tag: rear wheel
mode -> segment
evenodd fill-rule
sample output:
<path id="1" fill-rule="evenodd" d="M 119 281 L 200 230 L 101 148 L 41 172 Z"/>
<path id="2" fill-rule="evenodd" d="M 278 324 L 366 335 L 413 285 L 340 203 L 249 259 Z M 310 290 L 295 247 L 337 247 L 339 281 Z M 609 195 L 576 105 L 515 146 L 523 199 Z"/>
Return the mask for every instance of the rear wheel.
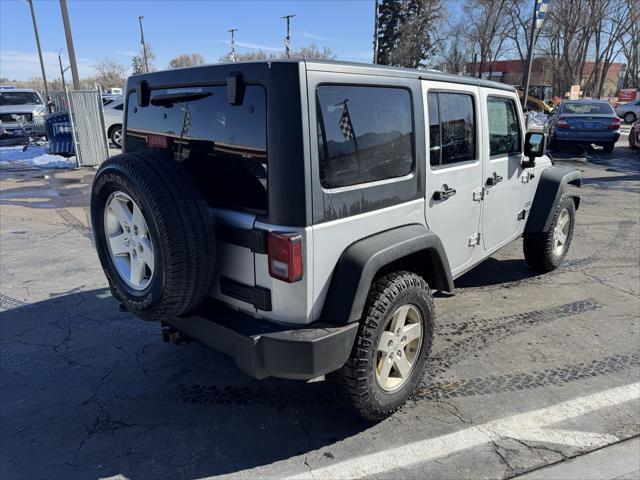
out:
<path id="1" fill-rule="evenodd" d="M 213 230 L 206 204 L 185 170 L 168 155 L 158 153 L 145 155 L 127 154 L 116 155 L 102 164 L 94 180 L 91 199 L 91 217 L 97 252 L 114 297 L 133 313 L 144 319 L 153 320 L 167 319 L 187 313 L 196 307 L 206 296 L 212 281 L 215 256 Z"/>
<path id="2" fill-rule="evenodd" d="M 603 145 L 603 149 L 605 153 L 610 153 L 614 151 L 615 146 L 615 142 L 608 142 Z"/>
<path id="3" fill-rule="evenodd" d="M 548 272 L 557 268 L 562 262 L 568 252 L 572 239 L 575 221 L 575 206 L 573 198 L 569 195 L 564 195 L 558 205 L 548 231 L 540 233 L 528 233 L 524 234 L 523 239 L 524 255 L 528 265 L 535 270 L 542 272 Z"/>
<path id="4" fill-rule="evenodd" d="M 631 123 L 635 122 L 636 118 L 636 117 L 635 113 L 631 112 L 628 112 L 624 114 L 623 118 L 625 122 L 630 124 Z"/>
<path id="5" fill-rule="evenodd" d="M 637 134 L 635 128 L 632 128 L 629 134 L 628 140 L 629 142 L 629 146 L 632 148 L 640 148 L 640 146 L 636 141 Z"/>
<path id="6" fill-rule="evenodd" d="M 362 417 L 371 420 L 381 420 L 401 407 L 415 390 L 423 376 L 433 337 L 435 317 L 435 309 L 429 286 L 419 275 L 409 272 L 397 272 L 385 276 L 376 281 L 370 290 L 357 337 L 349 360 L 335 375 L 351 404 Z"/>

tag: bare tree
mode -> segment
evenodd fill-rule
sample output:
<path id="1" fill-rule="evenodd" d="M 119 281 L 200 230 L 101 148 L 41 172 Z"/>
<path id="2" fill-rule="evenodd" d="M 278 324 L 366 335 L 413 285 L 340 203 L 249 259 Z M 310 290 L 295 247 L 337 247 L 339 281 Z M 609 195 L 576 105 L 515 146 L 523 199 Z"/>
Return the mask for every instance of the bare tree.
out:
<path id="1" fill-rule="evenodd" d="M 473 67 L 477 69 L 474 73 L 479 77 L 487 70 L 491 71 L 493 65 L 497 59 L 507 51 L 508 41 L 508 33 L 510 29 L 509 17 L 507 13 L 507 0 L 467 0 L 464 9 L 467 20 L 468 39 L 477 47 L 478 63 Z"/>
<path id="2" fill-rule="evenodd" d="M 614 61 L 632 47 L 627 47 L 627 40 L 633 46 L 633 19 L 638 13 L 634 13 L 632 3 L 636 0 L 556 0 L 549 12 L 541 37 L 543 51 L 550 59 L 555 92 L 566 92 L 571 85 L 579 84 L 587 96 L 599 97 L 603 95 L 610 68 Z"/>
<path id="3" fill-rule="evenodd" d="M 132 58 L 132 75 L 142 74 L 146 72 L 144 53 L 142 46 L 141 46 L 138 54 Z M 150 72 L 155 70 L 153 63 L 156 57 L 149 43 L 145 43 L 147 60 Z"/>
<path id="4" fill-rule="evenodd" d="M 335 54 L 327 47 L 318 48 L 315 44 L 310 44 L 310 45 L 291 50 L 290 55 L 291 58 L 322 59 L 335 59 Z M 285 52 L 273 53 L 268 53 L 260 49 L 255 51 L 244 53 L 235 53 L 235 61 L 270 60 L 274 60 L 280 58 L 286 58 Z M 227 62 L 231 60 L 228 54 L 220 58 L 220 62 Z"/>
<path id="5" fill-rule="evenodd" d="M 435 61 L 435 66 L 444 72 L 458 74 L 466 74 L 467 66 L 471 57 L 471 45 L 469 44 L 466 32 L 466 26 L 462 24 L 457 24 L 450 28 L 448 35 L 438 41 L 436 45 L 438 52 Z"/>
<path id="6" fill-rule="evenodd" d="M 204 64 L 205 60 L 203 56 L 197 53 L 191 54 L 181 54 L 174 58 L 169 62 L 168 67 L 170 69 L 182 68 L 187 67 Z"/>
<path id="7" fill-rule="evenodd" d="M 621 43 L 622 47 L 622 52 L 626 60 L 627 66 L 622 82 L 623 87 L 630 88 L 640 88 L 640 7 L 638 7 L 637 0 L 626 0 L 626 5 L 629 16 L 630 27 L 626 34 L 622 37 Z"/>
<path id="8" fill-rule="evenodd" d="M 126 78 L 126 67 L 114 60 L 108 59 L 104 59 L 95 65 L 95 69 L 97 73 L 97 83 L 104 89 L 112 87 L 121 87 L 124 85 Z"/>

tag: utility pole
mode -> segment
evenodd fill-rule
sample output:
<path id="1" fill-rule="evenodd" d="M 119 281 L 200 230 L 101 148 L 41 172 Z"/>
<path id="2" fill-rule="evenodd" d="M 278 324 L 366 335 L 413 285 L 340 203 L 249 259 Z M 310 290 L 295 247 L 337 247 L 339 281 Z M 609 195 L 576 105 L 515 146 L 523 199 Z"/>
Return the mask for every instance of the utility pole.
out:
<path id="1" fill-rule="evenodd" d="M 139 21 L 141 38 L 141 42 L 143 50 L 144 61 L 145 65 L 145 70 L 148 74 L 149 70 L 147 52 L 146 48 L 146 44 L 144 39 L 144 35 L 142 21 L 144 17 L 145 16 L 140 16 L 138 17 Z"/>
<path id="2" fill-rule="evenodd" d="M 50 100 L 50 97 L 47 82 L 44 64 L 42 54 L 35 14 L 32 0 L 27 0 L 29 4 L 31 13 L 34 31 L 36 42 L 39 58 L 44 86 L 46 100 L 47 104 Z"/>
<path id="3" fill-rule="evenodd" d="M 75 53 L 70 25 L 66 0 L 60 0 L 60 4 L 64 27 L 70 64 L 72 75 L 74 90 L 80 90 L 80 84 Z"/>
<path id="4" fill-rule="evenodd" d="M 374 28 L 373 51 L 374 49 L 373 56 L 373 64 L 378 64 L 378 39 L 379 17 L 379 0 L 375 0 L 375 19 Z"/>
<path id="5" fill-rule="evenodd" d="M 60 69 L 61 77 L 63 86 L 63 90 L 65 93 L 67 89 L 66 87 L 66 83 L 64 74 L 70 67 L 63 68 L 61 57 L 61 53 L 62 49 L 61 49 L 58 56 Z"/>
<path id="6" fill-rule="evenodd" d="M 297 15 L 286 15 L 281 18 L 286 20 L 287 30 L 286 36 L 284 40 L 285 46 L 285 50 L 286 58 L 290 58 L 291 43 L 290 32 L 290 19 L 296 16 Z"/>
<path id="7" fill-rule="evenodd" d="M 229 57 L 231 62 L 235 62 L 236 61 L 235 54 L 235 32 L 239 29 L 233 28 L 228 30 L 231 34 L 231 49 Z"/>
<path id="8" fill-rule="evenodd" d="M 530 80 L 533 56 L 533 51 L 535 46 L 536 30 L 541 28 L 544 20 L 548 5 L 548 0 L 534 0 L 534 5 L 532 22 L 527 56 L 525 68 L 523 74 L 523 79 L 522 83 L 524 88 L 522 101 L 523 111 L 526 110 Z"/>

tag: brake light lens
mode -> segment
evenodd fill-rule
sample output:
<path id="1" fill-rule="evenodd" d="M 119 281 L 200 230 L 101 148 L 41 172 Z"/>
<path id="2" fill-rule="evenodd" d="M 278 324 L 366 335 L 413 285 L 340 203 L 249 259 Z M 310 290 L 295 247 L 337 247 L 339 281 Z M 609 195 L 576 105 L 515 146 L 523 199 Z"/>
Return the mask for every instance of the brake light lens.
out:
<path id="1" fill-rule="evenodd" d="M 610 129 L 614 130 L 619 129 L 621 125 L 621 121 L 620 118 L 616 118 L 618 117 L 614 118 L 612 122 L 608 127 L 608 129 Z"/>
<path id="2" fill-rule="evenodd" d="M 301 280 L 303 276 L 302 241 L 302 235 L 298 234 L 285 234 L 269 233 L 267 239 L 268 260 L 269 266 L 269 273 L 271 277 L 290 283 Z"/>
<path id="3" fill-rule="evenodd" d="M 562 118 L 559 118 L 556 124 L 557 128 L 562 129 L 569 129 L 570 127 L 566 119 L 561 117 Z"/>

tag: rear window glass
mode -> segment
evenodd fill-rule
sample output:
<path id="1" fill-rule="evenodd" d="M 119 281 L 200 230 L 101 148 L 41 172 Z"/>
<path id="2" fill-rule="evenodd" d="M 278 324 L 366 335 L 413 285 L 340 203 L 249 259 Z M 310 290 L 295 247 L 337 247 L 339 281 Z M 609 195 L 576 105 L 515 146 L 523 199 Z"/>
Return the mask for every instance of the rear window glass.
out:
<path id="1" fill-rule="evenodd" d="M 326 188 L 334 188 L 399 177 L 409 174 L 412 170 L 414 162 L 413 149 L 413 129 L 411 95 L 406 89 L 362 86 L 329 85 L 317 87 L 318 144 L 320 177 L 322 186 Z"/>
<path id="2" fill-rule="evenodd" d="M 263 86 L 247 85 L 242 105 L 232 105 L 228 103 L 226 86 L 218 86 L 152 90 L 150 105 L 138 108 L 136 93 L 131 93 L 127 106 L 126 150 L 130 152 L 158 149 L 170 151 L 176 160 L 187 168 L 209 205 L 240 209 L 266 213 L 267 205 L 266 95 Z"/>
<path id="3" fill-rule="evenodd" d="M 562 112 L 572 114 L 614 114 L 612 107 L 610 105 L 602 103 L 565 103 Z"/>

